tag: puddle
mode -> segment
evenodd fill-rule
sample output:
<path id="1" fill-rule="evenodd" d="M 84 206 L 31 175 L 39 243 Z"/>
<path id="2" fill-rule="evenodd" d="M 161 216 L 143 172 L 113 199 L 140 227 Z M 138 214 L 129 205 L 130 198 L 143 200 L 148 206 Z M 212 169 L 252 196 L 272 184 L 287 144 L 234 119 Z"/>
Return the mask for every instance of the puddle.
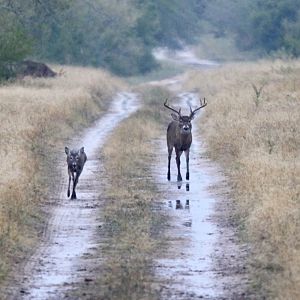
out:
<path id="1" fill-rule="evenodd" d="M 220 178 L 217 177 L 218 172 L 211 162 L 203 158 L 199 159 L 204 151 L 198 135 L 199 129 L 195 120 L 193 123 L 193 141 L 190 153 L 190 181 L 177 182 L 177 171 L 174 150 L 171 162 L 171 181 L 167 182 L 167 148 L 165 140 L 161 141 L 160 149 L 164 150 L 156 160 L 162 162 L 154 171 L 154 176 L 157 180 L 158 185 L 165 195 L 165 208 L 172 219 L 170 228 L 167 233 L 170 238 L 170 248 L 165 258 L 157 261 L 156 269 L 158 274 L 168 281 L 163 291 L 163 299 L 188 299 L 193 297 L 216 298 L 222 294 L 222 286 L 216 279 L 216 271 L 212 257 L 215 249 L 215 244 L 218 238 L 218 229 L 211 219 L 213 213 L 216 200 L 214 194 L 209 191 L 210 187 L 219 182 Z M 179 94 L 182 110 L 188 112 L 188 103 L 195 107 L 198 105 L 199 98 L 196 94 L 190 93 L 183 93 Z M 186 167 L 185 158 L 184 153 L 181 157 L 181 170 L 183 177 L 185 177 Z"/>
<path id="2" fill-rule="evenodd" d="M 92 127 L 85 132 L 80 140 L 74 140 L 70 146 L 79 147 L 84 146 L 88 159 L 79 181 L 77 188 L 77 200 L 73 200 L 67 199 L 67 171 L 64 157 L 61 168 L 62 172 L 62 180 L 59 185 L 57 195 L 53 197 L 57 200 L 57 206 L 53 212 L 53 217 L 50 219 L 43 243 L 36 253 L 31 258 L 25 268 L 25 278 L 21 278 L 22 288 L 19 295 L 13 298 L 24 299 L 60 299 L 64 297 L 68 289 L 71 289 L 73 284 L 86 278 L 92 273 L 90 271 L 93 266 L 93 254 L 97 248 L 95 244 L 95 238 L 97 230 L 102 226 L 99 223 L 99 203 L 101 203 L 99 196 L 101 192 L 101 182 L 97 181 L 94 174 L 99 171 L 100 160 L 99 160 L 101 148 L 104 144 L 108 136 L 117 125 L 120 122 L 134 112 L 138 107 L 138 101 L 135 94 L 127 93 L 120 93 L 114 100 L 108 112 Z M 90 264 L 85 260 L 91 259 Z"/>

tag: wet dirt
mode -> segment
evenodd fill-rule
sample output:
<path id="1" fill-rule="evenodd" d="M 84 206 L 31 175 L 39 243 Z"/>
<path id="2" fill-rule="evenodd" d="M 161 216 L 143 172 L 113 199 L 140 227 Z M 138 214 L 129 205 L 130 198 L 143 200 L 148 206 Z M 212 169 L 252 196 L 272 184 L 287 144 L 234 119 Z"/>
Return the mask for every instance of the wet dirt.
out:
<path id="1" fill-rule="evenodd" d="M 201 128 L 196 125 L 200 122 L 193 121 L 193 141 L 190 154 L 190 180 L 177 183 L 177 170 L 174 152 L 171 161 L 171 181 L 167 181 L 167 148 L 165 139 L 161 139 L 157 149 L 161 149 L 156 160 L 161 164 L 153 166 L 153 175 L 160 190 L 165 196 L 164 202 L 166 213 L 172 217 L 166 235 L 168 239 L 169 247 L 163 258 L 156 261 L 156 275 L 166 281 L 161 287 L 161 299 L 249 299 L 250 295 L 246 293 L 249 283 L 247 276 L 246 257 L 249 249 L 244 245 L 239 244 L 236 229 L 233 225 L 231 203 L 228 197 L 229 189 L 221 169 L 207 157 L 205 147 L 201 137 Z M 178 77 L 173 80 L 157 83 L 167 87 L 171 90 L 177 92 L 178 104 L 188 115 L 189 105 L 196 108 L 199 104 L 199 95 L 191 92 L 182 92 L 181 82 L 182 78 Z M 186 165 L 184 153 L 181 158 L 181 172 L 185 179 Z M 201 113 L 196 117 L 201 119 Z"/>
<path id="2" fill-rule="evenodd" d="M 57 204 L 53 211 L 44 235 L 42 244 L 25 266 L 24 272 L 17 278 L 18 288 L 9 293 L 8 299 L 63 299 L 77 282 L 90 280 L 91 274 L 90 270 L 96 262 L 92 258 L 97 249 L 97 245 L 95 244 L 97 231 L 101 226 L 99 219 L 100 200 L 102 187 L 96 175 L 101 166 L 101 149 L 112 130 L 125 118 L 137 110 L 139 103 L 135 94 L 127 93 L 120 93 L 115 98 L 108 112 L 79 138 L 72 140 L 70 146 L 76 148 L 84 146 L 88 158 L 77 187 L 77 200 L 71 200 L 67 198 L 67 171 L 65 159 L 61 160 L 61 181 L 54 199 Z M 97 259 L 97 265 L 101 260 Z"/>

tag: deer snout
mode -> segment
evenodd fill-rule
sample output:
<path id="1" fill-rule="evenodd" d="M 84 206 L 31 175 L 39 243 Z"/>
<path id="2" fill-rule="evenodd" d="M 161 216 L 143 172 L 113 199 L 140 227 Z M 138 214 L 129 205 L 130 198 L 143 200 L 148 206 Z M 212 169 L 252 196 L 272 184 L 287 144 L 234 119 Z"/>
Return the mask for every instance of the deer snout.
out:
<path id="1" fill-rule="evenodd" d="M 188 125 L 184 125 L 183 128 L 183 130 L 188 131 L 190 130 L 190 127 Z"/>

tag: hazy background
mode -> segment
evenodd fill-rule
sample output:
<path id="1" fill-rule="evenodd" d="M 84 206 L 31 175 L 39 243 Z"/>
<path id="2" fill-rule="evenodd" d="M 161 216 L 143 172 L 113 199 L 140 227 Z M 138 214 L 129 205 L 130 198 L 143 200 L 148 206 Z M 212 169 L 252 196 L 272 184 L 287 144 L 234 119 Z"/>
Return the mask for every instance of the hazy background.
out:
<path id="1" fill-rule="evenodd" d="M 179 48 L 185 45 L 196 45 L 200 47 L 199 53 L 207 58 L 218 59 L 255 58 L 265 56 L 300 56 L 300 0 L 171 0 L 50 0 L 0 0 L 0 75 L 7 76 L 7 66 L 25 58 L 54 63 L 99 66 L 104 67 L 119 75 L 143 74 L 157 67 L 151 51 L 157 47 Z"/>

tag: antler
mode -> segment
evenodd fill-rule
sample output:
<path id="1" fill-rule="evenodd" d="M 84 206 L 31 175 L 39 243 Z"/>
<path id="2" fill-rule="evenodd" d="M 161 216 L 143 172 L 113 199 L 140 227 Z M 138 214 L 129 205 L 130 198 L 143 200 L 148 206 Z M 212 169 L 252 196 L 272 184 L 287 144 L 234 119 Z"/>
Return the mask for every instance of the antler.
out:
<path id="1" fill-rule="evenodd" d="M 178 111 L 174 109 L 167 105 L 168 99 L 169 98 L 167 98 L 164 103 L 164 106 L 169 109 L 173 111 L 179 115 L 180 117 L 181 113 L 181 107 Z"/>
<path id="2" fill-rule="evenodd" d="M 190 110 L 191 114 L 190 112 L 190 117 L 194 116 L 195 112 L 199 110 L 207 105 L 206 99 L 204 97 L 203 99 L 203 103 L 200 97 L 200 106 L 194 110 L 193 111 L 190 105 Z"/>

